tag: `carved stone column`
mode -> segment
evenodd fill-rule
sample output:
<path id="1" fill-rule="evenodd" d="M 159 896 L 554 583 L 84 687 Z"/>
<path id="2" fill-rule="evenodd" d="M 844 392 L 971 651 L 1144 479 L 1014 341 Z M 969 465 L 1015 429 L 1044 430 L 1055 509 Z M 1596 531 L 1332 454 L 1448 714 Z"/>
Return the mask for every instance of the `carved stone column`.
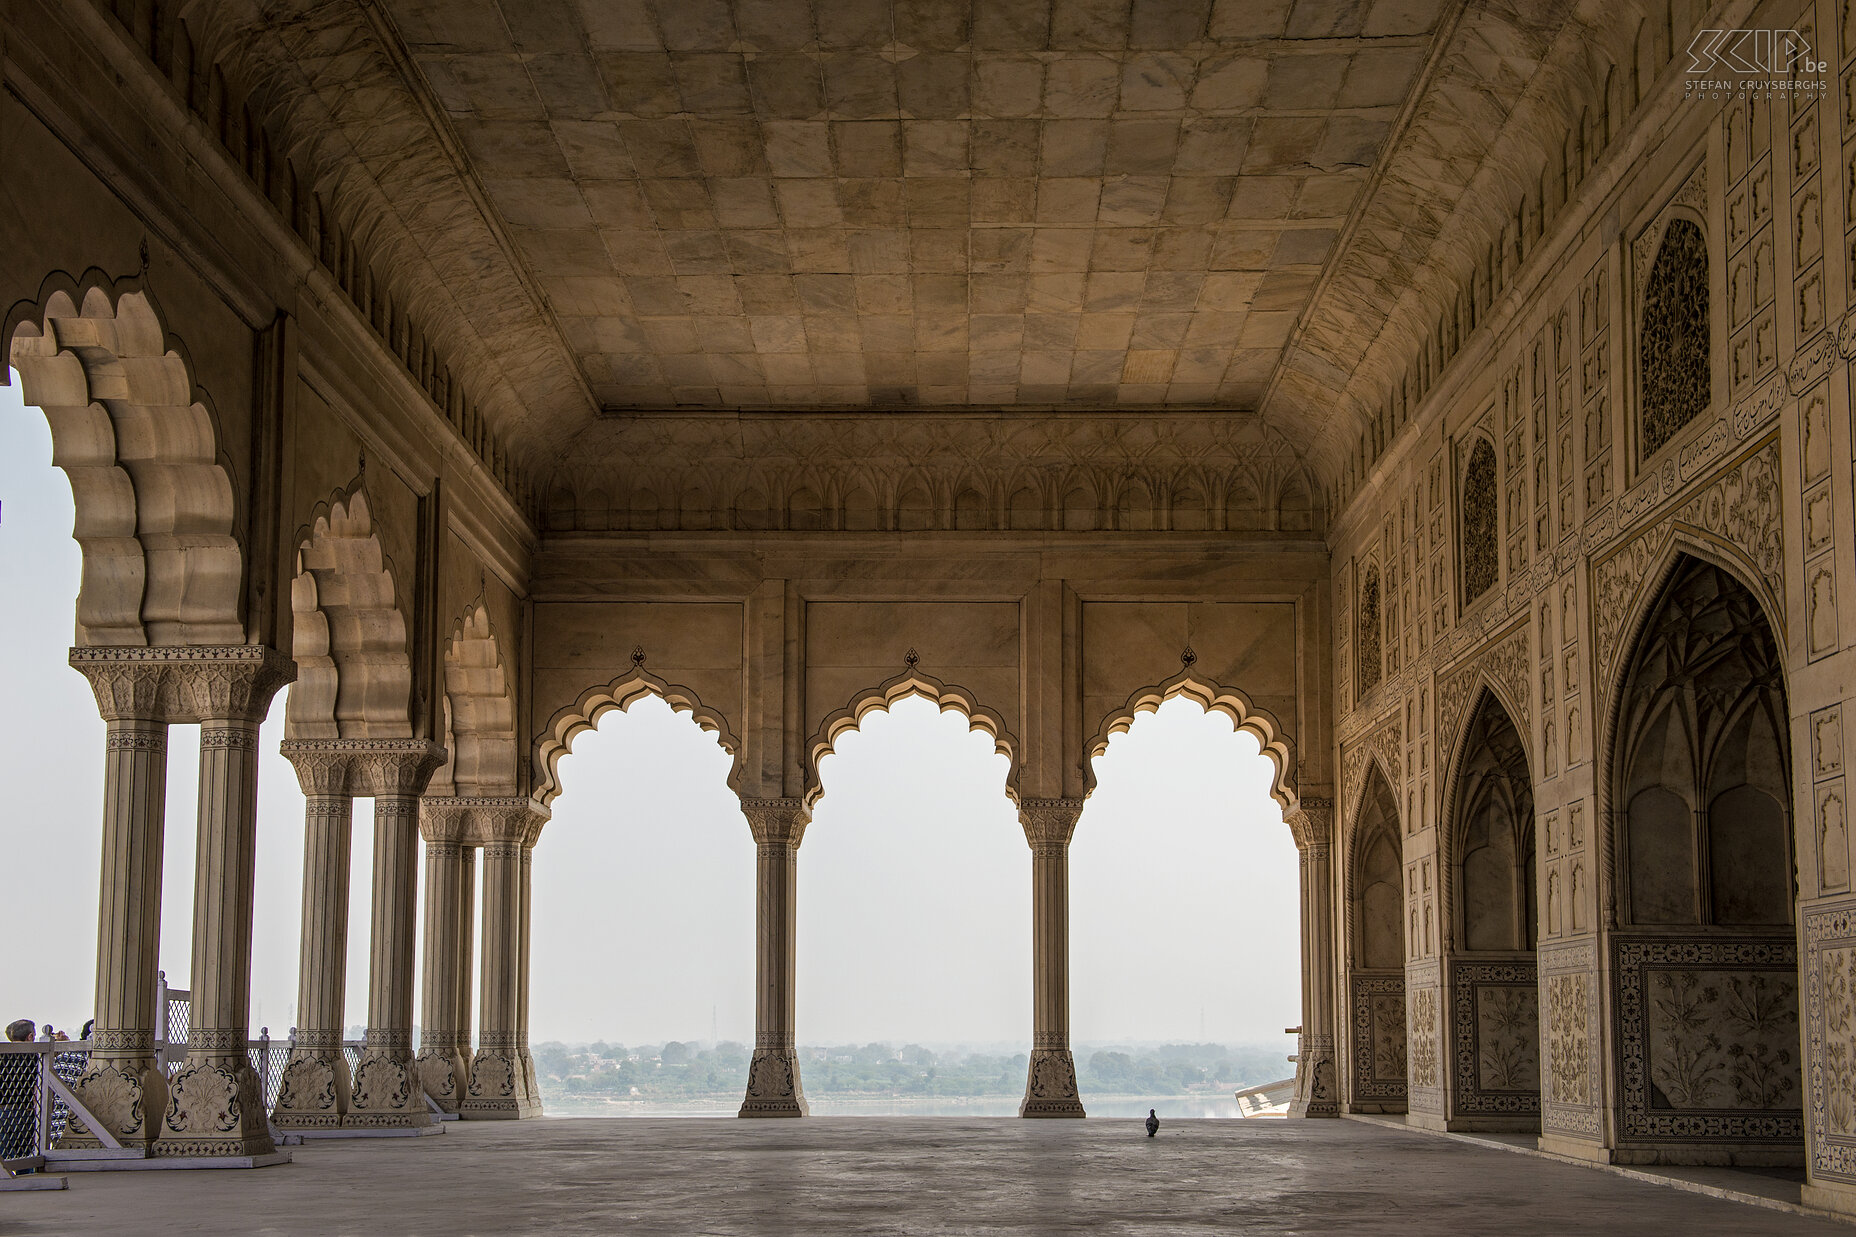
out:
<path id="1" fill-rule="evenodd" d="M 1296 1092 L 1288 1114 L 1293 1117 L 1339 1117 L 1335 1040 L 1335 944 L 1331 850 L 1333 810 L 1331 800 L 1305 798 L 1286 816 L 1299 849 L 1303 994 L 1303 1018 L 1297 1053 Z"/>
<path id="2" fill-rule="evenodd" d="M 170 1083 L 170 1098 L 155 1154 L 170 1156 L 256 1156 L 274 1153 L 261 1087 L 248 1055 L 252 918 L 254 897 L 259 726 L 275 693 L 295 676 L 295 662 L 272 649 L 252 646 L 212 652 L 178 667 L 182 702 L 200 725 L 198 824 L 190 984 L 191 998 L 187 1060 Z"/>
<path id="3" fill-rule="evenodd" d="M 164 1012 L 156 1008 L 168 712 L 162 699 L 163 665 L 148 658 L 151 649 L 85 649 L 71 651 L 71 665 L 88 678 L 107 726 L 93 1044 L 84 1075 L 73 1086 L 80 1099 L 125 1147 L 147 1147 L 156 1137 L 167 1096 L 165 1080 L 154 1058 L 155 1032 Z M 104 1144 L 74 1118 L 59 1141 L 60 1148 L 98 1148 Z"/>
<path id="4" fill-rule="evenodd" d="M 756 1040 L 740 1117 L 802 1117 L 808 1115 L 795 1048 L 796 915 L 797 851 L 811 817 L 809 807 L 799 798 L 743 799 L 742 806 L 757 845 L 756 993 Z"/>
<path id="5" fill-rule="evenodd" d="M 297 1018 L 292 1054 L 284 1072 L 272 1121 L 279 1129 L 339 1129 L 351 1103 L 351 1077 L 343 1048 L 353 800 L 350 787 L 351 743 L 312 741 L 285 741 L 281 752 L 295 767 L 306 800 Z"/>
<path id="6" fill-rule="evenodd" d="M 445 756 L 443 748 L 421 740 L 401 740 L 368 740 L 354 771 L 374 797 L 374 834 L 368 1018 L 365 1041 L 354 1071 L 352 1100 L 343 1127 L 367 1129 L 421 1127 L 435 1121 L 424 1099 L 413 1057 L 412 1037 L 420 793 Z"/>
<path id="7" fill-rule="evenodd" d="M 457 978 L 455 1027 L 459 1049 L 467 1064 L 472 1054 L 474 1011 L 473 1006 L 474 984 L 473 966 L 476 935 L 476 857 L 481 841 L 473 830 L 471 842 L 463 847 L 458 870 L 459 890 L 459 914 L 454 927 L 456 942 L 454 954 Z"/>
<path id="8" fill-rule="evenodd" d="M 481 1000 L 479 1047 L 470 1064 L 470 1078 L 459 1115 L 471 1119 L 519 1119 L 537 1115 L 527 1093 L 525 1072 L 520 1054 L 519 991 L 521 972 L 522 861 L 524 852 L 547 819 L 547 810 L 534 800 L 521 798 L 475 798 L 472 809 L 483 839 L 483 916 Z"/>
<path id="9" fill-rule="evenodd" d="M 1067 852 L 1083 804 L 1082 799 L 1027 799 L 1020 802 L 1019 818 L 1032 852 L 1033 905 L 1034 1037 L 1025 1094 L 1018 1115 L 1028 1118 L 1085 1117 L 1079 1096 L 1069 1036 Z"/>
<path id="10" fill-rule="evenodd" d="M 469 965 L 468 938 L 457 926 L 466 915 L 466 856 L 472 853 L 475 835 L 466 801 L 449 798 L 426 798 L 422 803 L 421 825 L 426 861 L 421 1048 L 417 1057 L 419 1077 L 427 1094 L 447 1112 L 456 1112 L 468 1085 L 468 1037 L 461 1038 L 458 1023 L 460 1008 L 459 985 Z M 459 952 L 464 951 L 464 965 L 460 967 Z"/>
<path id="11" fill-rule="evenodd" d="M 542 1115 L 543 1108 L 528 1036 L 533 854 L 539 831 L 532 831 L 524 847 L 520 862 L 520 907 L 518 927 L 518 955 L 516 1027 L 516 1049 L 519 1066 L 519 1077 L 534 1115 Z"/>

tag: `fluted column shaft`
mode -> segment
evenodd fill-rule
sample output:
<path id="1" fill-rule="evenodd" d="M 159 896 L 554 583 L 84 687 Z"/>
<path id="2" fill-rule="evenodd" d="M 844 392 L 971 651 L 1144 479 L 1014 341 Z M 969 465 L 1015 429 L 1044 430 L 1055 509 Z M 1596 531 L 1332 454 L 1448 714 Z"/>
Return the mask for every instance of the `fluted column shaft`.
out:
<path id="1" fill-rule="evenodd" d="M 467 1062 L 471 1054 L 474 1013 L 473 1006 L 477 888 L 476 875 L 478 846 L 473 841 L 463 844 L 458 871 L 458 914 L 455 924 L 456 1007 L 455 1024 L 458 1046 Z"/>
<path id="2" fill-rule="evenodd" d="M 297 1019 L 291 1058 L 286 1067 L 272 1121 L 280 1128 L 337 1128 L 346 1114 L 351 1100 L 351 1078 L 343 1047 L 352 837 L 352 798 L 343 788 L 346 780 L 316 779 L 299 766 L 299 775 L 306 783 L 304 856 Z"/>
<path id="3" fill-rule="evenodd" d="M 534 1063 L 529 1046 L 529 1016 L 533 847 L 531 843 L 524 847 L 520 862 L 520 904 L 518 924 L 518 960 L 516 984 L 516 1047 L 520 1077 L 528 1100 L 537 1116 L 543 1112 Z"/>
<path id="4" fill-rule="evenodd" d="M 433 1119 L 423 1100 L 413 1059 L 412 1026 L 417 908 L 418 796 L 402 790 L 375 795 L 368 1019 L 362 1053 L 356 1065 L 351 1106 L 345 1125 L 367 1128 L 429 1125 Z"/>
<path id="5" fill-rule="evenodd" d="M 1297 1055 L 1297 1090 L 1288 1115 L 1299 1117 L 1335 1117 L 1339 1115 L 1337 1070 L 1335 1057 L 1334 916 L 1331 857 L 1332 801 L 1304 798 L 1287 818 L 1299 847 L 1303 996 L 1303 1020 Z"/>
<path id="6" fill-rule="evenodd" d="M 1020 1117 L 1083 1117 L 1069 1038 L 1068 847 L 1083 806 L 1081 799 L 1022 800 L 1019 817 L 1032 853 L 1033 912 L 1033 1049 L 1029 1063 L 1026 1093 L 1019 1110 Z"/>
<path id="7" fill-rule="evenodd" d="M 521 1025 L 520 987 L 523 969 L 523 857 L 546 818 L 545 808 L 527 799 L 483 800 L 473 810 L 483 837 L 481 981 L 478 1048 L 469 1066 L 470 1079 L 459 1115 L 472 1119 L 518 1119 L 535 1115 L 520 1051 Z"/>
<path id="8" fill-rule="evenodd" d="M 808 1115 L 795 1048 L 797 852 L 811 813 L 802 799 L 744 799 L 743 808 L 757 845 L 756 986 L 756 1039 L 741 1117 L 796 1117 Z"/>
<path id="9" fill-rule="evenodd" d="M 417 1058 L 420 1081 L 427 1095 L 448 1112 L 456 1112 L 467 1087 L 468 1034 L 460 1029 L 461 988 L 469 963 L 469 936 L 459 926 L 468 920 L 468 858 L 472 853 L 469 815 L 451 799 L 427 799 L 423 805 L 421 823 L 426 859 L 421 1048 Z"/>
<path id="10" fill-rule="evenodd" d="M 204 720 L 201 725 L 195 895 L 190 984 L 191 1000 L 187 1062 L 174 1078 L 160 1152 L 171 1155 L 262 1155 L 275 1151 L 266 1120 L 263 1094 L 248 1056 L 252 916 L 254 899 L 259 718 L 247 716 Z"/>
<path id="11" fill-rule="evenodd" d="M 114 717 L 107 724 L 93 1044 L 85 1074 L 75 1086 L 80 1097 L 124 1146 L 145 1146 L 155 1138 L 166 1103 L 166 1084 L 154 1057 L 154 1042 L 163 1012 L 156 1006 L 168 723 L 145 718 Z M 74 1119 L 59 1142 L 62 1147 L 101 1147 L 101 1142 Z"/>

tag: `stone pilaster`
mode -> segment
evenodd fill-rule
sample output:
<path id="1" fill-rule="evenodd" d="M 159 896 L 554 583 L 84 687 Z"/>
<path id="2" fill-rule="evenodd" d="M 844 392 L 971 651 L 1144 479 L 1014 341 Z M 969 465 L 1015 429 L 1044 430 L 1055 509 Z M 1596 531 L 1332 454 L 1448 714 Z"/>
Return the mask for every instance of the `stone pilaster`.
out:
<path id="1" fill-rule="evenodd" d="M 364 1045 L 354 1070 L 352 1097 L 344 1127 L 368 1129 L 418 1127 L 433 1123 L 414 1064 L 412 1037 L 420 793 L 444 757 L 444 748 L 419 740 L 369 740 L 353 771 L 374 798 L 374 835 L 368 1017 Z"/>
<path id="2" fill-rule="evenodd" d="M 526 1070 L 520 1053 L 519 992 L 522 970 L 522 858 L 547 819 L 547 808 L 528 798 L 473 799 L 471 810 L 483 837 L 483 901 L 481 1002 L 479 1046 L 470 1064 L 467 1092 L 459 1107 L 460 1116 L 470 1119 L 519 1119 L 538 1115 L 528 1096 Z"/>
<path id="3" fill-rule="evenodd" d="M 1068 848 L 1083 807 L 1082 799 L 1025 799 L 1019 804 L 1019 817 L 1032 853 L 1033 906 L 1034 1032 L 1026 1090 L 1018 1115 L 1028 1118 L 1084 1117 L 1069 1040 L 1068 931 Z"/>
<path id="4" fill-rule="evenodd" d="M 190 665 L 183 679 L 183 691 L 194 699 L 192 712 L 200 719 L 198 820 L 187 1061 L 173 1078 L 158 1154 L 178 1156 L 254 1156 L 274 1152 L 261 1088 L 248 1054 L 252 918 L 254 901 L 259 727 L 275 693 L 295 676 L 294 662 L 271 649 L 252 647 L 241 656 Z"/>
<path id="5" fill-rule="evenodd" d="M 744 799 L 741 804 L 757 845 L 756 992 L 756 1040 L 740 1117 L 802 1117 L 808 1114 L 795 1047 L 796 915 L 797 852 L 810 817 L 810 809 L 800 798 Z"/>
<path id="6" fill-rule="evenodd" d="M 1339 1117 L 1335 1037 L 1335 942 L 1331 853 L 1333 813 L 1332 800 L 1305 798 L 1286 816 L 1299 850 L 1303 995 L 1303 1020 L 1297 1055 L 1296 1092 L 1288 1114 L 1293 1117 Z"/>
<path id="7" fill-rule="evenodd" d="M 448 798 L 428 798 L 422 801 L 421 825 L 426 859 L 423 981 L 420 1048 L 417 1059 L 420 1081 L 427 1094 L 447 1112 L 456 1112 L 468 1085 L 469 1032 L 460 1030 L 460 982 L 468 972 L 469 937 L 458 928 L 467 915 L 467 861 L 477 840 L 465 801 Z"/>

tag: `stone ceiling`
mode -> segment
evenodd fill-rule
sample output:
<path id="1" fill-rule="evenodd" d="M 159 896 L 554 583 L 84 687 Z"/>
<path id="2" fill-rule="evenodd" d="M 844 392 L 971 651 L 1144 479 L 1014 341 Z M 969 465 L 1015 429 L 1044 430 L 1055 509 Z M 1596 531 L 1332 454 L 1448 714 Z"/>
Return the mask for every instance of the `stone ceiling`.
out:
<path id="1" fill-rule="evenodd" d="M 667 0 L 575 6 L 562 0 L 386 0 L 399 32 L 548 301 L 594 396 L 604 408 L 1208 404 L 1255 407 L 1426 53 L 1437 0 L 1278 4 L 1144 0 L 998 0 Z"/>
<path id="2" fill-rule="evenodd" d="M 1570 14 L 1564 0 L 576 0 L 216 0 L 226 30 L 343 214 L 365 223 L 518 457 L 541 470 L 571 453 L 595 419 L 669 409 L 992 408 L 1257 410 L 1332 466 L 1376 392 L 1363 389 L 1363 357 L 1415 347 L 1386 326 L 1449 242 L 1450 217 Z M 1390 354 L 1370 376 L 1397 372 Z"/>

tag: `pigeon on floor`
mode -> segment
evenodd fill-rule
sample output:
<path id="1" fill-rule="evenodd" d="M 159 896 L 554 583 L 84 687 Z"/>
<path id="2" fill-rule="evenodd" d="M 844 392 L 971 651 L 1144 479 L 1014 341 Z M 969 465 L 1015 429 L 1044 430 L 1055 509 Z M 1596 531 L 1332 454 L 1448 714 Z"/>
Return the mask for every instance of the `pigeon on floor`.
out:
<path id="1" fill-rule="evenodd" d="M 1145 1126 L 1148 1137 L 1153 1138 L 1156 1134 L 1160 1123 L 1154 1109 L 1150 1109 L 1150 1113 L 1145 1122 Z"/>

